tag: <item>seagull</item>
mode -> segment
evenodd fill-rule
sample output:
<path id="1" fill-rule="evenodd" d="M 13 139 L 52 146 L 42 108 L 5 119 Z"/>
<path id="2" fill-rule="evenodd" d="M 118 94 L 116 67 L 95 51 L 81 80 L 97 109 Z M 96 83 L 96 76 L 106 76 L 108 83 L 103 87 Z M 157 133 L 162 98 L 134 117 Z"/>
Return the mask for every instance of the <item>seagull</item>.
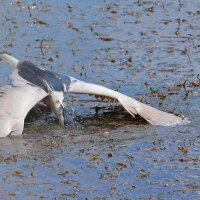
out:
<path id="1" fill-rule="evenodd" d="M 10 77 L 11 84 L 0 87 L 0 137 L 5 137 L 9 135 L 21 135 L 23 131 L 24 127 L 24 121 L 29 111 L 37 104 L 42 101 L 45 104 L 50 107 L 55 114 L 58 119 L 60 124 L 64 127 L 75 123 L 73 117 L 69 113 L 68 109 L 63 103 L 63 95 L 59 91 L 59 86 L 60 84 L 58 80 L 54 84 L 55 90 L 51 88 L 47 83 L 44 77 L 44 81 L 38 81 L 38 77 L 43 75 L 38 73 L 34 76 L 28 63 L 24 62 L 20 62 L 15 58 L 9 55 L 5 54 L 0 54 L 1 58 L 6 60 L 14 69 Z M 52 76 L 53 78 L 52 80 L 56 81 L 57 77 L 54 73 L 50 72 L 46 72 L 45 75 L 47 80 L 50 80 Z M 25 72 L 30 82 L 23 78 L 23 73 Z M 25 65 L 25 67 L 28 67 L 24 70 L 19 70 Z M 19 75 L 22 73 L 22 76 Z"/>
<path id="2" fill-rule="evenodd" d="M 18 135 L 22 134 L 24 125 L 24 120 L 27 114 L 34 105 L 43 100 L 56 114 L 61 125 L 73 123 L 73 119 L 69 115 L 67 110 L 63 102 L 65 93 L 72 93 L 87 94 L 93 96 L 99 100 L 111 102 L 116 102 L 121 103 L 125 110 L 129 112 L 134 117 L 139 115 L 152 125 L 163 126 L 170 126 L 180 124 L 184 124 L 186 120 L 173 114 L 162 111 L 140 102 L 133 98 L 119 92 L 97 84 L 85 82 L 69 76 L 53 72 L 39 67 L 28 61 L 21 61 L 7 54 L 0 54 L 1 57 L 11 64 L 14 70 L 11 76 L 11 85 L 1 87 L 0 92 L 0 136 L 14 135 Z"/>

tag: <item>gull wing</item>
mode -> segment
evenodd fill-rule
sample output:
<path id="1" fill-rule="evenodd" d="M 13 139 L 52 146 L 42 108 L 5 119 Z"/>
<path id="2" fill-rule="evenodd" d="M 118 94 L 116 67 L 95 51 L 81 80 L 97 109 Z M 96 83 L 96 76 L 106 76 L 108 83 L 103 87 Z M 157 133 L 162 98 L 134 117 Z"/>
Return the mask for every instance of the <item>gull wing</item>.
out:
<path id="1" fill-rule="evenodd" d="M 33 106 L 35 105 L 45 97 L 48 95 L 45 91 L 28 82 L 24 80 L 23 80 L 15 74 L 12 74 L 17 78 L 12 81 L 11 85 L 7 85 L 0 88 L 0 137 L 4 137 L 10 134 L 15 135 L 17 135 L 22 134 L 24 125 L 24 120 L 26 116 Z"/>
<path id="2" fill-rule="evenodd" d="M 96 84 L 88 83 L 78 80 L 72 77 L 70 77 L 71 81 L 71 83 L 69 87 L 68 92 L 75 93 L 81 93 L 86 94 L 93 95 L 102 100 L 112 100 L 117 101 L 122 104 L 122 105 L 134 118 L 136 114 L 137 114 L 144 118 L 148 122 L 153 125 L 168 126 L 187 123 L 188 121 L 187 119 L 183 119 L 172 114 L 161 111 L 148 105 L 142 103 L 128 96 L 118 92 L 102 86 Z"/>

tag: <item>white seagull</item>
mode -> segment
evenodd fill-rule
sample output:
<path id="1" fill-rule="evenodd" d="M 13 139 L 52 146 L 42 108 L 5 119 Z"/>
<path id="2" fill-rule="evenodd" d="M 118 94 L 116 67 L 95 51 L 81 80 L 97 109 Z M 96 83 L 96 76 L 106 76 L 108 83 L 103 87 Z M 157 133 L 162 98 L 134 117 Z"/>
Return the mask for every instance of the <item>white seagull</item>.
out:
<path id="1" fill-rule="evenodd" d="M 7 54 L 0 54 L 0 56 L 11 64 L 14 70 L 11 77 L 11 85 L 4 86 L 0 88 L 0 136 L 4 137 L 8 135 L 18 135 L 22 134 L 24 125 L 24 120 L 27 114 L 33 106 L 43 100 L 55 113 L 58 118 L 61 125 L 72 124 L 73 120 L 68 114 L 65 106 L 63 103 L 64 93 L 79 93 L 92 95 L 100 100 L 121 103 L 124 108 L 134 117 L 138 114 L 151 124 L 153 125 L 168 126 L 180 124 L 184 124 L 187 120 L 172 114 L 164 112 L 135 100 L 135 99 L 116 91 L 96 84 L 84 82 L 69 76 L 63 75 L 40 68 L 27 61 L 21 61 Z"/>

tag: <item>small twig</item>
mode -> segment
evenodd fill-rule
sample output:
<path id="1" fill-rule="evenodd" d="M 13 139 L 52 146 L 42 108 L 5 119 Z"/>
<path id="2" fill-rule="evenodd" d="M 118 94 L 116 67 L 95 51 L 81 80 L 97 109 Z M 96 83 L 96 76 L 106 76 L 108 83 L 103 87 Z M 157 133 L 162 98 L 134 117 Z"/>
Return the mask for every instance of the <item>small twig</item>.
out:
<path id="1" fill-rule="evenodd" d="M 31 9 L 29 5 L 28 7 L 29 15 L 29 17 L 32 17 Z"/>
<path id="2" fill-rule="evenodd" d="M 41 53 L 44 57 L 45 55 L 43 51 L 43 45 L 44 39 L 42 39 L 40 43 L 40 44 Z"/>
<path id="3" fill-rule="evenodd" d="M 188 93 L 188 90 L 186 88 L 186 83 L 188 80 L 188 79 L 184 81 L 183 86 L 184 90 Z"/>
<path id="4" fill-rule="evenodd" d="M 188 54 L 187 54 L 190 62 L 191 62 L 190 55 L 190 48 L 187 49 L 189 49 Z"/>
<path id="5" fill-rule="evenodd" d="M 188 98 L 189 94 L 189 90 L 186 89 L 186 83 L 188 80 L 188 79 L 184 81 L 183 86 L 183 87 L 185 91 L 185 95 L 184 99 L 186 100 Z"/>
<path id="6" fill-rule="evenodd" d="M 188 38 L 188 41 L 190 41 L 191 39 L 192 43 L 192 47 L 195 48 L 195 46 L 194 39 L 192 38 Z"/>
<path id="7" fill-rule="evenodd" d="M 199 75 L 198 73 L 197 78 L 200 82 L 200 77 L 199 79 L 200 74 Z"/>

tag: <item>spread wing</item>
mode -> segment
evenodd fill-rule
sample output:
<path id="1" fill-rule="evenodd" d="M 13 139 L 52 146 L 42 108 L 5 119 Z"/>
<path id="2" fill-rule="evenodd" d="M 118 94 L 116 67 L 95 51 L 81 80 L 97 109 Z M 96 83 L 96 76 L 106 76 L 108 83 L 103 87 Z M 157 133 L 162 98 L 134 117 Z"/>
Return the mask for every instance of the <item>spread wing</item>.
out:
<path id="1" fill-rule="evenodd" d="M 183 119 L 172 114 L 161 111 L 148 105 L 142 103 L 128 96 L 118 92 L 102 86 L 96 84 L 88 83 L 75 79 L 72 77 L 70 77 L 71 81 L 71 83 L 69 87 L 68 92 L 77 93 L 81 93 L 86 94 L 93 95 L 99 99 L 109 101 L 109 100 L 113 101 L 117 101 L 121 103 L 124 108 L 134 117 L 137 114 L 144 118 L 146 120 L 153 125 L 169 126 L 172 125 L 187 123 L 187 119 L 183 120 Z"/>
<path id="2" fill-rule="evenodd" d="M 88 94 L 91 96 L 93 96 L 99 100 L 110 102 L 117 102 L 121 103 L 126 110 L 134 117 L 138 113 L 136 109 L 136 104 L 133 104 L 131 108 L 131 109 L 128 110 L 128 108 L 124 102 L 122 102 L 124 97 L 128 97 L 118 92 L 100 85 L 89 83 L 84 82 L 76 79 L 72 77 L 69 78 L 71 78 L 71 82 L 68 92 L 75 93 L 79 93 Z M 137 101 L 129 97 L 131 99 L 136 102 Z"/>

